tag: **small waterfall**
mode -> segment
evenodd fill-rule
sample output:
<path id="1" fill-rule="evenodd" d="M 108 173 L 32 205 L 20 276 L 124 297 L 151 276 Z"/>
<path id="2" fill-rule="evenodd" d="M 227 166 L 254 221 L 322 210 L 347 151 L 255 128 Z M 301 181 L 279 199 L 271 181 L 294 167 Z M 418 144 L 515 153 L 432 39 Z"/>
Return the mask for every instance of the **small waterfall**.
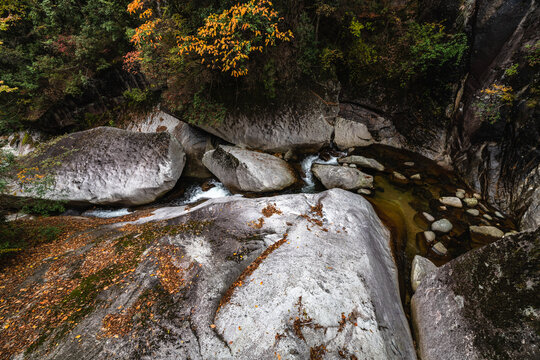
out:
<path id="1" fill-rule="evenodd" d="M 106 218 L 111 218 L 123 216 L 130 214 L 130 212 L 127 208 L 124 208 L 120 209 L 97 209 L 85 211 L 82 215 L 83 216 L 89 217 Z"/>
<path id="2" fill-rule="evenodd" d="M 313 164 L 317 164 L 338 165 L 338 159 L 347 153 L 338 153 L 338 156 L 331 156 L 327 161 L 320 159 L 320 154 L 310 155 L 306 156 L 301 162 L 301 167 L 303 174 L 302 180 L 306 183 L 302 188 L 302 192 L 307 193 L 314 192 L 315 188 L 315 183 L 313 179 L 313 174 L 311 168 Z"/>
<path id="3" fill-rule="evenodd" d="M 170 204 L 177 206 L 185 205 L 194 203 L 199 201 L 204 200 L 233 196 L 231 192 L 220 182 L 213 179 L 208 182 L 214 186 L 206 191 L 202 189 L 201 185 L 193 185 L 186 189 L 185 194 L 180 198 L 174 201 Z"/>

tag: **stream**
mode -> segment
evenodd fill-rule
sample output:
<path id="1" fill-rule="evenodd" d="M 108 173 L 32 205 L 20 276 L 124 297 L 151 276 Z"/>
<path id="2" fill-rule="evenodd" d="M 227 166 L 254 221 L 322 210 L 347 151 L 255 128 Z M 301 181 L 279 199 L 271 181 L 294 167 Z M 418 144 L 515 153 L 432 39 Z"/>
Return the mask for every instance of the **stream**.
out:
<path id="1" fill-rule="evenodd" d="M 400 292 L 405 310 L 409 319 L 410 300 L 412 293 L 410 282 L 410 271 L 413 258 L 417 255 L 425 257 L 440 266 L 466 252 L 487 243 L 472 237 L 469 231 L 469 225 L 494 225 L 505 233 L 516 229 L 516 223 L 510 218 L 503 219 L 496 216 L 496 210 L 481 200 L 476 208 L 480 213 L 477 217 L 464 212 L 468 208 L 455 208 L 441 204 L 439 198 L 445 196 L 456 196 L 457 189 L 463 189 L 470 198 L 474 193 L 453 172 L 443 169 L 431 160 L 415 153 L 382 145 L 372 145 L 364 148 L 358 148 L 349 154 L 331 149 L 324 150 L 317 154 L 310 154 L 290 162 L 299 175 L 300 181 L 284 192 L 268 194 L 233 194 L 217 179 L 190 179 L 179 182 L 176 188 L 158 202 L 144 207 L 189 205 L 196 204 L 212 199 L 233 196 L 259 197 L 277 195 L 287 193 L 312 193 L 326 190 L 310 171 L 313 164 L 327 164 L 338 165 L 338 159 L 347 155 L 359 155 L 375 159 L 385 166 L 385 170 L 360 169 L 364 172 L 374 176 L 374 188 L 371 195 L 362 195 L 370 202 L 385 225 L 391 231 L 392 247 L 399 273 Z M 454 227 L 448 234 L 440 235 L 431 243 L 427 241 L 423 231 L 430 230 L 430 223 L 422 213 L 428 213 L 436 219 L 448 219 Z M 94 209 L 83 213 L 83 215 L 107 218 L 126 215 L 129 209 Z M 446 254 L 441 254 L 432 248 L 439 241 L 443 242 L 447 250 Z M 407 180 L 399 180 L 393 175 L 395 171 L 405 176 Z M 411 175 L 420 174 L 420 179 L 411 180 Z"/>

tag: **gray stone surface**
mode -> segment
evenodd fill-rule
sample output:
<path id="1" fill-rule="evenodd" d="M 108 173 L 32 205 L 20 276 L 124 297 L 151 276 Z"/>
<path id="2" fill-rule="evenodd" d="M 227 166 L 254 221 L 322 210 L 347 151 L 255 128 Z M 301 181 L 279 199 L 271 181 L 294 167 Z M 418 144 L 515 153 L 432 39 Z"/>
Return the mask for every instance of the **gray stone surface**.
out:
<path id="1" fill-rule="evenodd" d="M 206 153 L 203 158 L 203 164 L 228 188 L 236 191 L 259 192 L 265 192 L 281 190 L 293 184 L 296 180 L 293 169 L 283 160 L 269 154 L 252 151 L 229 146 L 219 146 L 216 150 L 212 150 Z"/>
<path id="2" fill-rule="evenodd" d="M 540 279 L 538 274 L 540 230 L 506 237 L 496 242 L 465 254 L 439 268 L 424 278 L 411 301 L 413 320 L 420 357 L 424 360 L 501 359 L 540 359 L 538 324 L 540 319 L 538 298 Z"/>
<path id="3" fill-rule="evenodd" d="M 436 270 L 437 268 L 430 260 L 421 256 L 416 255 L 413 260 L 411 270 L 411 286 L 414 293 L 424 278 L 430 273 Z"/>
<path id="4" fill-rule="evenodd" d="M 348 120 L 338 117 L 335 121 L 334 143 L 341 151 L 353 147 L 361 147 L 370 145 L 374 143 L 372 136 L 365 125 L 361 123 Z"/>
<path id="5" fill-rule="evenodd" d="M 374 169 L 380 171 L 384 171 L 385 167 L 376 160 L 371 158 L 367 158 L 363 156 L 355 155 L 351 155 L 353 156 L 349 156 L 339 159 L 338 162 L 341 163 L 355 164 L 362 168 L 367 168 Z"/>
<path id="6" fill-rule="evenodd" d="M 447 233 L 451 231 L 453 227 L 452 223 L 449 220 L 445 219 L 441 219 L 436 221 L 431 224 L 431 229 L 434 231 L 443 233 Z"/>
<path id="7" fill-rule="evenodd" d="M 307 93 L 303 102 L 296 102 L 292 105 L 283 105 L 277 108 L 265 109 L 252 108 L 246 113 L 230 113 L 220 124 L 201 126 L 202 129 L 231 143 L 241 147 L 272 152 L 285 152 L 291 149 L 296 150 L 317 151 L 322 147 L 330 144 L 334 128 L 330 123 L 337 114 L 338 109 L 337 104 L 333 105 L 328 102 L 323 101 L 312 93 Z"/>
<path id="8" fill-rule="evenodd" d="M 54 185 L 45 193 L 45 198 L 79 203 L 109 205 L 137 205 L 149 203 L 173 188 L 181 175 L 185 161 L 185 154 L 180 144 L 168 133 L 138 133 L 107 127 L 99 127 L 94 129 L 70 134 L 56 139 L 44 146 L 42 150 L 32 154 L 23 161 L 26 168 L 38 167 L 40 172 L 54 176 Z M 36 194 L 18 191 L 19 196 L 36 196 Z"/>
<path id="9" fill-rule="evenodd" d="M 211 149 L 212 135 L 206 133 L 182 121 L 171 115 L 160 110 L 156 110 L 141 120 L 131 122 L 127 128 L 128 130 L 132 131 L 148 133 L 155 132 L 169 132 L 175 137 L 182 146 L 186 154 L 186 164 L 183 173 L 184 176 L 199 178 L 206 178 L 212 175 L 202 163 L 202 158 L 205 152 Z"/>
<path id="10" fill-rule="evenodd" d="M 56 340 L 58 344 L 49 350 L 47 341 L 24 358 L 77 360 L 98 359 L 274 359 L 308 359 L 313 350 L 323 345 L 326 351 L 325 358 L 337 359 L 342 354 L 360 359 L 415 359 L 416 355 L 408 325 L 400 302 L 397 272 L 390 249 L 390 235 L 368 202 L 361 196 L 337 189 L 315 194 L 302 194 L 253 199 L 239 198 L 215 199 L 192 208 L 174 207 L 156 209 L 152 215 L 131 222 L 131 226 L 145 226 L 158 223 L 168 227 L 210 221 L 197 231 L 183 231 L 153 239 L 136 269 L 124 283 L 100 291 L 100 297 L 106 301 L 83 318 L 73 330 Z M 105 315 L 122 313 L 119 309 L 128 309 L 150 289 L 155 289 L 162 281 L 158 256 L 161 250 L 170 258 L 172 269 L 180 269 L 184 282 L 179 292 L 163 293 L 146 309 L 154 315 L 142 326 L 134 325 L 123 337 L 103 337 L 102 320 Z M 262 211 L 272 204 L 278 212 L 268 217 Z"/>
<path id="11" fill-rule="evenodd" d="M 471 236 L 478 235 L 485 236 L 493 238 L 499 238 L 503 236 L 504 232 L 497 228 L 493 226 L 471 226 L 469 227 L 471 234 Z"/>
<path id="12" fill-rule="evenodd" d="M 453 207 L 460 208 L 463 206 L 461 200 L 457 197 L 441 197 L 439 200 L 442 204 Z"/>
<path id="13" fill-rule="evenodd" d="M 373 188 L 373 177 L 360 171 L 360 170 L 348 167 L 340 166 L 317 164 L 312 165 L 312 172 L 321 182 L 327 189 L 338 188 L 349 190 L 355 190 L 361 188 Z"/>

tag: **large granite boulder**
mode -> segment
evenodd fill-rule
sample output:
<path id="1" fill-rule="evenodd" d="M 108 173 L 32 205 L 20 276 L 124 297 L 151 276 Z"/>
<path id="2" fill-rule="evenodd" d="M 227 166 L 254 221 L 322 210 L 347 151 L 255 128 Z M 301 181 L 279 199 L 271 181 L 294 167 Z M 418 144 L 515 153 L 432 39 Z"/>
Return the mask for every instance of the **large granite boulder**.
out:
<path id="1" fill-rule="evenodd" d="M 247 150 L 229 146 L 218 146 L 217 150 L 212 150 L 206 153 L 203 158 L 203 164 L 228 188 L 234 191 L 259 192 L 279 191 L 293 184 L 296 180 L 295 174 L 293 170 L 286 161 L 269 154 Z"/>
<path id="2" fill-rule="evenodd" d="M 143 134 L 107 127 L 99 127 L 94 129 L 70 134 L 53 140 L 22 160 L 27 176 L 34 179 L 43 176 L 47 179 L 51 179 L 51 183 L 44 192 L 38 193 L 34 185 L 30 191 L 24 191 L 18 183 L 12 184 L 12 188 L 19 196 L 40 197 L 55 200 L 64 200 L 72 203 L 110 205 L 137 205 L 149 203 L 173 188 L 181 175 L 185 161 L 185 154 L 180 144 L 168 133 Z"/>
<path id="3" fill-rule="evenodd" d="M 146 117 L 138 121 L 134 121 L 128 125 L 127 130 L 147 133 L 156 132 L 170 132 L 182 146 L 186 154 L 186 164 L 183 173 L 184 176 L 198 178 L 207 178 L 212 175 L 202 163 L 202 158 L 205 152 L 211 149 L 213 136 L 180 120 L 173 116 L 161 110 L 157 110 Z"/>
<path id="4" fill-rule="evenodd" d="M 412 314 L 420 356 L 423 360 L 496 359 L 536 359 L 540 357 L 538 325 L 540 320 L 540 303 L 538 298 L 540 279 L 538 268 L 540 260 L 540 228 L 533 232 L 525 232 L 501 239 L 494 243 L 468 253 L 450 262 L 427 275 L 418 288 L 412 299 Z"/>
<path id="5" fill-rule="evenodd" d="M 313 164 L 312 171 L 315 176 L 327 189 L 338 188 L 349 190 L 356 190 L 360 188 L 373 188 L 373 176 L 366 174 L 355 168 L 340 166 L 320 164 Z"/>
<path id="6" fill-rule="evenodd" d="M 334 143 L 339 149 L 344 150 L 354 147 L 359 147 L 371 145 L 374 141 L 365 124 L 348 120 L 339 117 L 335 119 L 334 128 L 335 128 L 334 135 Z"/>
<path id="7" fill-rule="evenodd" d="M 252 108 L 245 112 L 230 113 L 222 122 L 214 125 L 201 126 L 202 129 L 230 143 L 242 147 L 272 152 L 285 152 L 290 150 L 316 151 L 325 146 L 330 145 L 334 128 L 331 124 L 337 112 L 337 104 L 330 103 L 312 93 L 308 92 L 302 101 L 296 101 L 289 105 L 284 104 L 274 108 Z"/>
<path id="8" fill-rule="evenodd" d="M 18 306 L 19 311 L 9 313 L 10 328 L 2 334 L 8 345 L 0 350 L 6 355 L 14 342 L 24 344 L 15 349 L 26 359 L 280 359 L 337 358 L 364 359 L 416 359 L 415 350 L 399 296 L 397 272 L 391 253 L 389 234 L 368 202 L 358 195 L 336 189 L 316 194 L 298 194 L 256 199 L 238 198 L 215 199 L 195 207 L 177 207 L 161 208 L 130 222 L 96 229 L 79 240 L 77 251 L 66 252 L 64 256 L 35 261 L 26 281 L 2 290 L 3 308 Z M 25 337 L 9 338 L 17 332 L 18 320 L 38 307 L 38 314 L 46 314 L 48 306 L 63 304 L 60 309 L 69 314 L 70 301 L 62 303 L 61 288 L 72 288 L 79 283 L 85 285 L 84 299 L 77 298 L 73 312 L 78 316 L 75 324 L 71 317 L 51 328 L 29 326 Z M 56 294 L 51 303 L 41 304 L 42 286 L 30 286 L 34 283 L 54 284 Z M 111 277 L 87 275 L 96 265 Z M 127 261 L 135 250 L 140 256 L 133 262 Z M 61 275 L 56 269 L 63 266 Z M 62 316 L 53 318 L 62 321 Z"/>

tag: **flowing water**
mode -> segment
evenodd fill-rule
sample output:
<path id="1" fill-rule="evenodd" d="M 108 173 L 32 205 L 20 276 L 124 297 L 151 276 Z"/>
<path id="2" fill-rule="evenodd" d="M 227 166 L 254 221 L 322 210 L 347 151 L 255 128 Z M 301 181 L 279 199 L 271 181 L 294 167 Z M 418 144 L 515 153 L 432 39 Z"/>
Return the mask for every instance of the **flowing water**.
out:
<path id="1" fill-rule="evenodd" d="M 232 194 L 222 183 L 215 179 L 181 181 L 177 188 L 155 205 L 163 204 L 176 206 L 199 203 L 211 199 L 233 196 L 260 197 L 289 193 L 312 193 L 325 190 L 321 183 L 312 175 L 311 168 L 313 164 L 338 165 L 338 158 L 348 155 L 360 155 L 377 160 L 385 166 L 385 171 L 378 171 L 370 169 L 360 169 L 364 172 L 373 175 L 375 189 L 365 197 L 371 204 L 392 235 L 392 248 L 399 272 L 400 290 L 405 309 L 409 309 L 409 303 L 412 292 L 410 286 L 410 271 L 413 258 L 417 255 L 424 256 L 439 266 L 468 251 L 486 243 L 473 240 L 469 232 L 469 225 L 493 225 L 506 232 L 516 229 L 515 223 L 510 218 L 502 219 L 495 217 L 495 210 L 483 201 L 479 201 L 484 205 L 475 207 L 480 210 L 480 216 L 472 216 L 466 213 L 464 208 L 443 207 L 438 198 L 445 196 L 455 196 L 457 189 L 464 189 L 469 197 L 473 195 L 473 191 L 466 186 L 455 174 L 440 167 L 435 162 L 414 153 L 381 145 L 374 145 L 364 148 L 360 148 L 348 154 L 329 149 L 317 154 L 310 154 L 298 161 L 290 163 L 299 174 L 300 182 L 280 193 L 262 194 Z M 423 232 L 430 229 L 430 224 L 421 213 L 427 212 L 436 219 L 446 218 L 454 225 L 450 233 L 438 236 L 434 242 L 428 244 Z M 82 215 L 108 218 L 129 214 L 129 209 L 95 209 L 84 213 Z M 436 253 L 432 246 L 440 240 L 448 250 L 446 254 Z M 400 180 L 393 176 L 394 170 L 405 176 L 407 180 Z M 420 179 L 412 180 L 411 175 L 420 174 Z M 485 219 L 482 214 L 489 214 L 493 220 Z"/>

